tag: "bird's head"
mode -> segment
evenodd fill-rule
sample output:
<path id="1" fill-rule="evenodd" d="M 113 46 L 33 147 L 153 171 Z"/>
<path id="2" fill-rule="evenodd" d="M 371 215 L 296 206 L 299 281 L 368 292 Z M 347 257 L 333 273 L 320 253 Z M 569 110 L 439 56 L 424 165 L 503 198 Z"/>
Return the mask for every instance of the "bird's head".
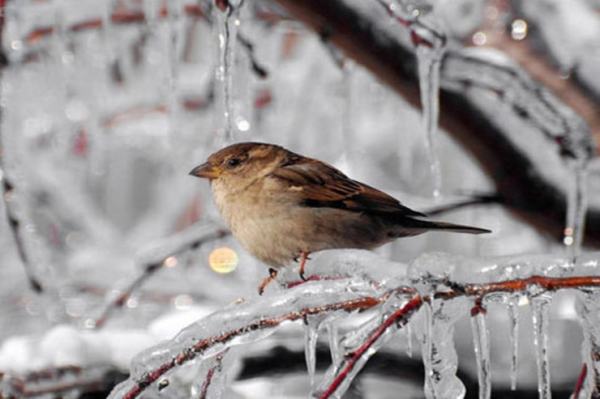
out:
<path id="1" fill-rule="evenodd" d="M 218 151 L 209 156 L 206 162 L 193 169 L 189 174 L 197 177 L 209 179 L 211 183 L 215 181 L 240 188 L 257 179 L 270 173 L 279 166 L 281 160 L 285 158 L 287 151 L 281 147 L 270 144 L 249 142 L 233 144 Z"/>

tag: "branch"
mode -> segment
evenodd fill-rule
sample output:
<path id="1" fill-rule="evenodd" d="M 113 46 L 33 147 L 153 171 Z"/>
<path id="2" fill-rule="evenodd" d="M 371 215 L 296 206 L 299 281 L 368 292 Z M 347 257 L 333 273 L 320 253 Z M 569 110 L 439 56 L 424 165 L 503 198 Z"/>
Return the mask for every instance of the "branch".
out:
<path id="1" fill-rule="evenodd" d="M 167 372 L 200 356 L 213 347 L 231 342 L 234 338 L 265 329 L 271 329 L 289 321 L 301 320 L 308 316 L 320 314 L 326 314 L 342 310 L 347 312 L 368 309 L 385 300 L 386 296 L 378 297 L 359 297 L 354 299 L 315 306 L 307 307 L 266 318 L 262 318 L 250 324 L 224 332 L 220 334 L 195 341 L 192 346 L 186 347 L 168 361 L 161 364 L 156 368 L 146 373 L 129 385 L 120 386 L 111 394 L 112 398 L 132 399 L 137 397 L 151 384 L 155 382 Z"/>
<path id="2" fill-rule="evenodd" d="M 273 330 L 285 322 L 298 320 L 317 315 L 325 316 L 340 311 L 348 312 L 378 308 L 392 300 L 400 300 L 404 303 L 377 324 L 366 336 L 357 348 L 345 356 L 341 364 L 335 365 L 331 379 L 325 380 L 326 386 L 319 395 L 321 399 L 330 398 L 343 384 L 348 384 L 353 377 L 382 344 L 381 340 L 391 328 L 401 329 L 423 304 L 436 300 L 447 301 L 460 297 L 470 297 L 480 301 L 487 295 L 500 293 L 531 292 L 533 286 L 539 293 L 563 289 L 600 287 L 600 276 L 550 277 L 535 275 L 525 278 L 478 284 L 462 284 L 445 281 L 429 295 L 420 295 L 411 287 L 404 285 L 374 291 L 375 295 L 369 294 L 373 289 L 369 281 L 357 282 L 351 279 L 339 280 L 316 280 L 287 289 L 278 297 L 262 298 L 214 314 L 181 332 L 173 341 L 150 349 L 138 356 L 132 363 L 145 366 L 127 382 L 117 387 L 110 397 L 115 398 L 132 399 L 138 397 L 146 388 L 177 367 L 194 359 L 210 357 L 237 343 L 246 343 L 265 338 L 267 334 L 257 332 Z M 154 357 L 168 361 L 153 362 Z M 211 328 L 219 332 L 211 336 Z"/>

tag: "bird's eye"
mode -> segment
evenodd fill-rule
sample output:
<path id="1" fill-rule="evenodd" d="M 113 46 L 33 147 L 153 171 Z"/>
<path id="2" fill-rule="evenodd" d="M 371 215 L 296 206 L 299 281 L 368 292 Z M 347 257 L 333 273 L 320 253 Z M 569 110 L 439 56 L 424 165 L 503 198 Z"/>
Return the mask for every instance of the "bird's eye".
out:
<path id="1" fill-rule="evenodd" d="M 241 160 L 238 158 L 232 158 L 227 161 L 227 166 L 231 168 L 237 167 L 237 166 L 241 164 Z"/>

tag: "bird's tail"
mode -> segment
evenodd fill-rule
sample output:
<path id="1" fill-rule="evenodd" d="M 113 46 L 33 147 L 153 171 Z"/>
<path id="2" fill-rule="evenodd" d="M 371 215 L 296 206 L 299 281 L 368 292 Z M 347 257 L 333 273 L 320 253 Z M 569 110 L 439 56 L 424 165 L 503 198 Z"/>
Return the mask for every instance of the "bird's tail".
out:
<path id="1" fill-rule="evenodd" d="M 418 229 L 431 230 L 439 230 L 455 232 L 459 233 L 478 234 L 491 233 L 491 230 L 475 227 L 444 222 L 432 221 L 428 221 L 410 218 L 406 218 L 403 223 L 406 227 L 410 227 Z"/>

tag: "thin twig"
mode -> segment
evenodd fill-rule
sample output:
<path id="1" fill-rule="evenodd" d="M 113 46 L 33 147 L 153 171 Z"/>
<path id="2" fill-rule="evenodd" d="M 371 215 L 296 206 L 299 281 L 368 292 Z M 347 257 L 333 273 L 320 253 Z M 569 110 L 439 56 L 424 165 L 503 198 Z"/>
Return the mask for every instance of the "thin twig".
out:
<path id="1" fill-rule="evenodd" d="M 123 24 L 146 23 L 146 18 L 142 11 L 123 9 L 119 9 L 111 14 L 111 23 L 120 25 Z M 66 28 L 68 31 L 76 33 L 91 30 L 99 29 L 103 27 L 103 22 L 102 18 L 93 18 L 76 22 Z M 56 27 L 52 26 L 43 26 L 33 29 L 24 36 L 25 41 L 29 44 L 34 44 L 46 37 L 54 33 Z M 206 15 L 200 6 L 191 4 L 184 6 L 184 14 L 189 17 L 206 19 Z M 167 6 L 162 6 L 158 15 L 161 18 L 166 18 L 168 14 Z"/>
<path id="2" fill-rule="evenodd" d="M 588 364 L 584 363 L 581 370 L 576 383 L 575 389 L 572 396 L 573 399 L 578 399 L 581 391 L 585 382 L 586 377 L 587 373 L 587 365 Z"/>
<path id="3" fill-rule="evenodd" d="M 213 381 L 215 374 L 222 372 L 222 363 L 224 357 L 228 351 L 228 349 L 215 356 L 215 360 L 216 364 L 209 368 L 206 375 L 201 388 L 200 392 L 199 399 L 207 399 L 208 391 L 210 386 Z"/>
<path id="4" fill-rule="evenodd" d="M 75 391 L 81 394 L 96 392 L 104 392 L 108 391 L 126 376 L 111 367 L 103 366 L 93 366 L 84 368 L 76 366 L 65 366 L 61 367 L 50 368 L 21 375 L 0 374 L 0 399 L 25 398 L 30 398 L 44 396 L 61 397 Z"/>

